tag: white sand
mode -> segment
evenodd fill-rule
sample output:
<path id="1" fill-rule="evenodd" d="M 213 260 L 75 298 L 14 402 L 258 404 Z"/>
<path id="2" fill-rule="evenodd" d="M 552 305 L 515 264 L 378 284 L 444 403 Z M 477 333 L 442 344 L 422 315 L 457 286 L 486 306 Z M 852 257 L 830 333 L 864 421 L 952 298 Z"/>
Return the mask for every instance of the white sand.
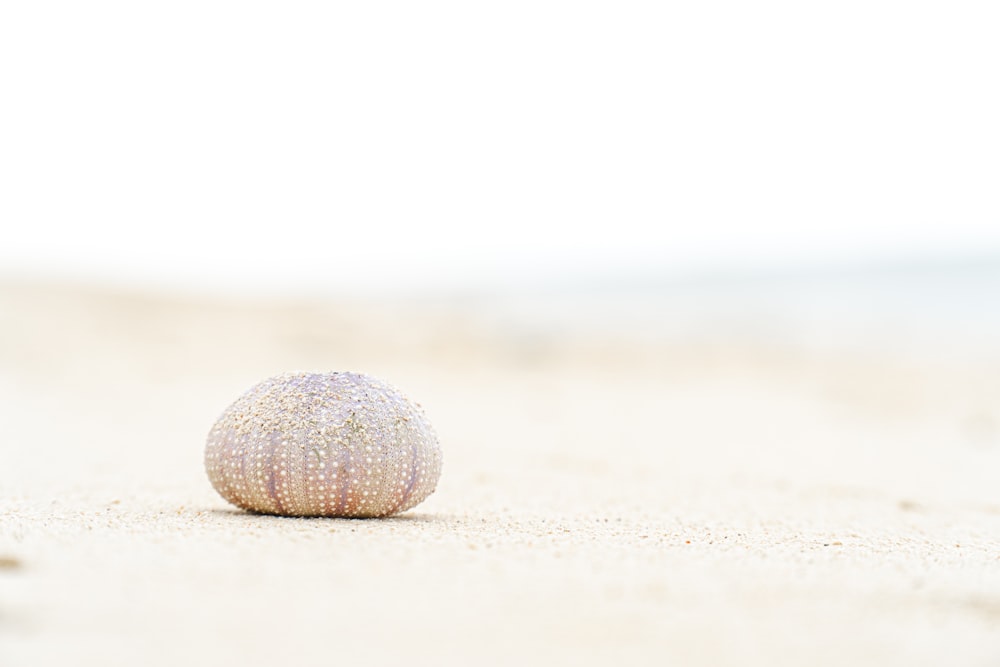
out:
<path id="1" fill-rule="evenodd" d="M 1000 374 L 994 365 L 910 359 L 756 344 L 735 336 L 633 340 L 580 334 L 546 335 L 487 326 L 458 307 L 200 301 L 6 284 L 0 298 L 0 666 L 26 665 L 367 664 L 999 665 L 1000 659 Z M 446 466 L 437 492 L 415 510 L 391 521 L 308 520 L 255 516 L 233 510 L 212 491 L 202 470 L 203 437 L 220 411 L 248 386 L 268 375 L 292 369 L 359 370 L 384 377 L 422 403 L 441 436 Z"/>

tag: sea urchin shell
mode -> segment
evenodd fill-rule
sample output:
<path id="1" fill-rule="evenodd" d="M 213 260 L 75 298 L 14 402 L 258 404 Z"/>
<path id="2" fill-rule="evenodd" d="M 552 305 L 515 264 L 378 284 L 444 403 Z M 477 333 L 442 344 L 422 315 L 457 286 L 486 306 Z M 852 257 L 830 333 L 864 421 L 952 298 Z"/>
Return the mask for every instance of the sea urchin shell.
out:
<path id="1" fill-rule="evenodd" d="M 263 513 L 294 516 L 370 517 L 389 516 L 414 507 L 434 491 L 441 469 L 442 458 L 437 438 L 421 409 L 392 386 L 364 374 L 336 373 L 292 373 L 270 378 L 252 387 L 223 413 L 208 435 L 205 456 L 206 471 L 214 488 L 228 501 L 244 509 Z"/>

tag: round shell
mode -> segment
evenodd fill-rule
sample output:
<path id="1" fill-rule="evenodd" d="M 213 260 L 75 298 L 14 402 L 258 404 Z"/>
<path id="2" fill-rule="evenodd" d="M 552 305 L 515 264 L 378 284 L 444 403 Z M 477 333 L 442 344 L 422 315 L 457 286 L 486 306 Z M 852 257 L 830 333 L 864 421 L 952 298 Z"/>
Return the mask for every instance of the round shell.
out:
<path id="1" fill-rule="evenodd" d="M 393 387 L 373 377 L 353 373 L 293 373 L 270 378 L 252 387 L 223 413 L 208 434 L 204 463 L 211 483 L 224 499 L 242 508 L 262 513 L 293 516 L 386 517 L 416 506 L 434 491 L 441 470 L 442 458 L 436 435 L 420 408 Z"/>

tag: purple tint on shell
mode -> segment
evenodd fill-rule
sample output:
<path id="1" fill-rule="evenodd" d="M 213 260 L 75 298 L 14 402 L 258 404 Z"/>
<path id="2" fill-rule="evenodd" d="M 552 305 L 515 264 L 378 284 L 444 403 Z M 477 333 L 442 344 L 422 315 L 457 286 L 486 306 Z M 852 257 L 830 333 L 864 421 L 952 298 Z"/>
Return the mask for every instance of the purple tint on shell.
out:
<path id="1" fill-rule="evenodd" d="M 208 435 L 205 457 L 206 470 L 215 489 L 227 500 L 243 508 L 259 512 L 299 516 L 388 516 L 415 506 L 434 491 L 441 469 L 441 454 L 435 433 L 420 408 L 391 386 L 370 376 L 352 373 L 294 373 L 268 379 L 251 388 L 223 413 Z"/>

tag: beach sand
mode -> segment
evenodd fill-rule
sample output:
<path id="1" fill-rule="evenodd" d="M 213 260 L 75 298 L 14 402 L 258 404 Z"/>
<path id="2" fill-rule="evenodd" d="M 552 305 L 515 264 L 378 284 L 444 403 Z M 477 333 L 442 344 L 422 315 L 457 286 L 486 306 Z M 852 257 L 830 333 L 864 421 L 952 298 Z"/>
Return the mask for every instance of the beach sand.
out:
<path id="1" fill-rule="evenodd" d="M 503 664 L 856 665 L 1000 665 L 1000 366 L 984 361 L 885 355 L 855 348 L 813 348 L 726 332 L 647 336 L 585 328 L 543 329 L 481 317 L 489 309 L 456 302 L 246 300 L 166 295 L 7 281 L 0 286 L 0 658 L 3 667 L 35 665 Z M 383 377 L 420 402 L 439 433 L 445 458 L 439 489 L 417 509 L 388 520 L 293 519 L 246 514 L 226 504 L 210 487 L 201 463 L 206 433 L 221 411 L 250 385 L 287 370 L 356 370 Z"/>

